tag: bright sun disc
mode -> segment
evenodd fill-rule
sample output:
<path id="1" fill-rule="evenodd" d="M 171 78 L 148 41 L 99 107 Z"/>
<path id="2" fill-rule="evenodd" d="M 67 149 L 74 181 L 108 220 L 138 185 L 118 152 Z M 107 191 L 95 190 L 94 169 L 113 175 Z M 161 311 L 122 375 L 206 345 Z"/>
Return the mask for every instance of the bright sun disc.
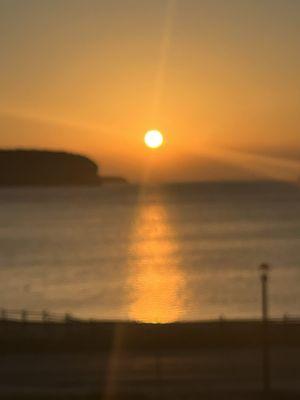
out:
<path id="1" fill-rule="evenodd" d="M 153 149 L 159 148 L 163 143 L 164 139 L 163 140 L 163 136 L 159 131 L 155 130 L 151 130 L 153 131 L 148 131 L 145 136 L 144 139 L 146 146 Z"/>

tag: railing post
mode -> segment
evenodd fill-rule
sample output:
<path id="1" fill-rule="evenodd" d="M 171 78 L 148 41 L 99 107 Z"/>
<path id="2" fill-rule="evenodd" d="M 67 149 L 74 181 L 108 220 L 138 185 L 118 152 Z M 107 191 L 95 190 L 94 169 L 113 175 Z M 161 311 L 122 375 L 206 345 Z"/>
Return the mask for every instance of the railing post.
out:
<path id="1" fill-rule="evenodd" d="M 48 312 L 44 310 L 43 312 L 42 310 L 42 322 L 47 322 L 49 319 L 49 314 Z"/>
<path id="2" fill-rule="evenodd" d="M 2 321 L 6 321 L 7 319 L 7 314 L 5 309 L 1 309 L 1 319 Z"/>
<path id="3" fill-rule="evenodd" d="M 69 323 L 72 322 L 72 316 L 70 314 L 66 313 L 65 316 L 65 323 Z"/>
<path id="4" fill-rule="evenodd" d="M 268 290 L 268 272 L 270 268 L 268 264 L 263 264 L 260 266 L 261 274 L 261 279 L 262 301 L 262 358 L 263 380 L 263 390 L 266 396 L 270 393 L 271 386 L 270 383 L 270 349 L 269 326 L 269 313 Z"/>
<path id="5" fill-rule="evenodd" d="M 29 311 L 23 310 L 21 312 L 21 318 L 22 322 L 25 322 L 23 323 L 27 322 L 28 312 Z"/>

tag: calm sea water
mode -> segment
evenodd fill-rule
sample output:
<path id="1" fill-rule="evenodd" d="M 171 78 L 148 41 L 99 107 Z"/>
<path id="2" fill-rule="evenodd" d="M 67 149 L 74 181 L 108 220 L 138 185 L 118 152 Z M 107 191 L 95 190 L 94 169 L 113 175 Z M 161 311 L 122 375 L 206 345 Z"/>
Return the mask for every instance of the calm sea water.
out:
<path id="1" fill-rule="evenodd" d="M 260 314 L 260 291 L 258 265 L 262 262 L 268 262 L 272 265 L 270 286 L 271 312 L 275 316 L 300 314 L 300 188 L 282 185 L 281 184 L 193 184 L 144 187 L 130 186 L 105 186 L 97 188 L 0 189 L 0 307 L 67 312 L 83 317 L 111 319 L 129 319 L 158 322 L 226 317 L 254 317 Z"/>

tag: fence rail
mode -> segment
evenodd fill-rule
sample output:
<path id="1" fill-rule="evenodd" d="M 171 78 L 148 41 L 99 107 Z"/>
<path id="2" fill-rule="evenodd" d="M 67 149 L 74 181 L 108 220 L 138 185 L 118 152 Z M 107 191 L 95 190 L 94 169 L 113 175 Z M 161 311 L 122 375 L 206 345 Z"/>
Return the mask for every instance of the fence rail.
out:
<path id="1" fill-rule="evenodd" d="M 39 322 L 44 323 L 48 322 L 59 323 L 82 322 L 101 322 L 104 320 L 94 319 L 84 319 L 75 317 L 69 313 L 53 313 L 46 310 L 38 311 L 23 309 L 10 309 L 0 308 L 0 322 L 8 321 L 33 322 Z M 247 319 L 235 318 L 228 318 L 221 316 L 214 320 L 209 320 L 189 321 L 192 322 L 218 322 L 222 323 L 231 322 L 258 322 L 262 320 L 259 318 L 251 318 Z M 281 317 L 274 317 L 269 319 L 270 322 L 275 323 L 296 323 L 300 324 L 300 316 L 285 314 Z"/>
<path id="2" fill-rule="evenodd" d="M 45 310 L 39 311 L 32 311 L 24 309 L 21 310 L 17 309 L 6 309 L 2 308 L 0 311 L 0 321 L 11 321 L 34 322 L 53 322 L 60 323 L 65 322 L 80 321 L 80 319 L 74 317 L 68 313 L 63 314 L 55 313 L 51 313 Z"/>

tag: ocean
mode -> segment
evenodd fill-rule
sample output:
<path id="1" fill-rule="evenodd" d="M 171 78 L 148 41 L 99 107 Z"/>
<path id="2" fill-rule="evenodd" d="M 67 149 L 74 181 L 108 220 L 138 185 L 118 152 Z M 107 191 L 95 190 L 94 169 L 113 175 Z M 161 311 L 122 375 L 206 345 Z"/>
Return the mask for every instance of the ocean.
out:
<path id="1" fill-rule="evenodd" d="M 174 184 L 146 186 L 124 185 L 110 185 L 98 187 L 48 188 L 0 188 L 0 308 L 69 313 L 79 318 L 131 320 L 162 323 L 183 320 L 203 320 L 221 318 L 255 318 L 260 316 L 261 293 L 259 265 L 263 262 L 270 263 L 270 312 L 273 317 L 300 316 L 300 187 L 276 183 L 237 183 L 224 183 Z"/>

